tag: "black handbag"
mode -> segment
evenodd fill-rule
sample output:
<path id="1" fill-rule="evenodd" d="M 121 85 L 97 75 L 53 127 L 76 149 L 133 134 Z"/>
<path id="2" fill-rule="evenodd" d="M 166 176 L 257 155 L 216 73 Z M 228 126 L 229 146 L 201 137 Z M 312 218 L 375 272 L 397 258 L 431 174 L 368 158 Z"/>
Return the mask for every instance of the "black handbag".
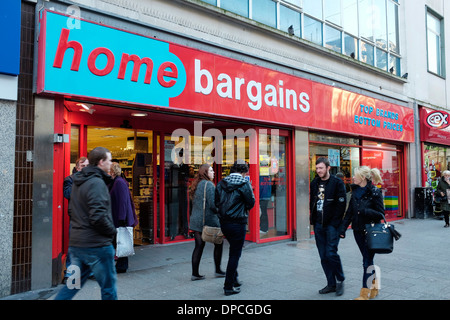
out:
<path id="1" fill-rule="evenodd" d="M 384 223 L 371 223 L 365 225 L 365 230 L 366 242 L 368 249 L 375 253 L 385 254 L 393 252 L 393 245 L 394 239 L 396 240 L 400 239 L 401 235 L 395 228 L 393 224 L 388 224 L 384 216 L 383 217 Z"/>
<path id="2" fill-rule="evenodd" d="M 446 195 L 442 196 L 441 196 L 439 191 L 436 191 L 435 194 L 435 202 L 438 203 L 439 203 L 447 201 L 447 197 Z"/>

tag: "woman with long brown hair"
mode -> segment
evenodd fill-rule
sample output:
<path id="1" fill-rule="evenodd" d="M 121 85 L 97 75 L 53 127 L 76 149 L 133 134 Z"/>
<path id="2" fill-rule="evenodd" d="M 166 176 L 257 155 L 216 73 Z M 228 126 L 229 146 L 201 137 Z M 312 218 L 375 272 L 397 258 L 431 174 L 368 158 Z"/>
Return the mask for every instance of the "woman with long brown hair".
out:
<path id="1" fill-rule="evenodd" d="M 205 276 L 199 274 L 199 267 L 205 243 L 202 239 L 202 230 L 204 225 L 215 227 L 220 227 L 220 225 L 214 200 L 215 190 L 215 186 L 212 181 L 214 177 L 214 169 L 208 164 L 201 165 L 197 174 L 191 186 L 190 193 L 190 198 L 192 201 L 192 214 L 190 220 L 190 230 L 194 231 L 195 245 L 192 256 L 192 273 L 191 280 L 203 280 Z M 226 273 L 221 270 L 220 266 L 222 257 L 223 247 L 223 243 L 221 244 L 214 244 L 214 251 L 215 273 L 215 277 L 224 277 Z M 206 199 L 205 204 L 205 212 L 203 212 L 203 202 L 204 198 Z"/>

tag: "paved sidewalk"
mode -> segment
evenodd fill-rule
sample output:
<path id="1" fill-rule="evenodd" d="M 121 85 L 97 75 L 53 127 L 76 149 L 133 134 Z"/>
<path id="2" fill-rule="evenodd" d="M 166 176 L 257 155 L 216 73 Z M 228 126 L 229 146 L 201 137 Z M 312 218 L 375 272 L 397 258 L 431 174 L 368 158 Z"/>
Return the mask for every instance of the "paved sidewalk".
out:
<path id="1" fill-rule="evenodd" d="M 240 278 L 243 282 L 241 293 L 233 296 L 223 296 L 223 278 L 214 278 L 213 245 L 206 244 L 199 272 L 206 275 L 206 280 L 191 281 L 191 255 L 194 246 L 193 242 L 165 245 L 136 247 L 136 255 L 129 259 L 130 268 L 126 274 L 118 274 L 118 295 L 121 300 L 285 300 L 350 300 L 358 296 L 362 280 L 362 258 L 353 237 L 352 231 L 348 230 L 346 239 L 340 241 L 339 250 L 346 278 L 344 295 L 336 297 L 334 293 L 323 295 L 317 293 L 326 283 L 315 244 L 314 238 L 300 242 L 288 241 L 266 244 L 246 243 L 239 265 Z M 394 253 L 386 255 L 376 255 L 375 260 L 381 271 L 381 290 L 376 300 L 431 300 L 450 299 L 450 257 L 449 250 L 450 228 L 443 228 L 445 222 L 441 220 L 431 219 L 408 219 L 394 222 L 398 231 L 402 234 L 402 238 L 394 244 Z M 53 299 L 58 288 L 51 288 L 7 297 L 2 300 L 24 300 Z M 100 290 L 96 281 L 89 280 L 73 300 L 100 300 Z M 228 258 L 228 245 L 226 241 L 221 268 L 225 269 Z"/>

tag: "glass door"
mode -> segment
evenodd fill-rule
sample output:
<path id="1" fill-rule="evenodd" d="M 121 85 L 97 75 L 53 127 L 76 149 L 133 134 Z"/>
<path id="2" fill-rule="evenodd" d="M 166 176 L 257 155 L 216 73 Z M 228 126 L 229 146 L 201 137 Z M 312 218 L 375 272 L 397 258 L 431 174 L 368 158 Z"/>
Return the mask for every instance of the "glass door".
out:
<path id="1" fill-rule="evenodd" d="M 217 174 L 219 178 L 217 182 L 229 175 L 231 167 L 236 161 L 248 163 L 249 171 L 245 177 L 251 184 L 254 192 L 257 185 L 257 170 L 258 166 L 257 159 L 257 133 L 255 129 L 251 128 L 228 128 L 223 137 L 222 152 L 222 156 L 219 160 Z M 256 233 L 259 228 L 256 228 L 257 220 L 257 216 L 256 203 L 254 207 L 249 213 L 249 218 L 247 230 L 246 240 L 252 241 L 256 241 Z"/>
<path id="2" fill-rule="evenodd" d="M 385 215 L 387 220 L 394 220 L 403 217 L 402 202 L 401 164 L 402 162 L 402 152 L 395 147 L 397 146 L 384 143 L 379 143 L 368 141 L 363 141 L 363 147 L 377 146 L 380 149 L 370 148 L 363 148 L 362 153 L 362 164 L 374 168 L 379 168 L 383 182 L 379 187 L 383 190 L 385 209 Z"/>
<path id="3" fill-rule="evenodd" d="M 259 239 L 266 239 L 288 235 L 289 231 L 288 198 L 287 190 L 288 190 L 288 145 L 287 141 L 288 137 L 272 133 L 266 133 L 261 130 L 259 136 L 259 210 Z"/>
<path id="4" fill-rule="evenodd" d="M 154 191 L 155 193 L 154 164 L 155 159 L 154 146 L 153 131 L 141 129 L 124 128 L 97 126 L 87 126 L 87 143 L 86 148 L 87 154 L 94 148 L 100 145 L 105 147 L 111 151 L 112 161 L 116 162 L 120 165 L 122 173 L 122 177 L 127 181 L 133 200 L 139 224 L 134 228 L 134 243 L 141 245 L 155 243 L 154 223 L 155 219 L 154 212 Z"/>

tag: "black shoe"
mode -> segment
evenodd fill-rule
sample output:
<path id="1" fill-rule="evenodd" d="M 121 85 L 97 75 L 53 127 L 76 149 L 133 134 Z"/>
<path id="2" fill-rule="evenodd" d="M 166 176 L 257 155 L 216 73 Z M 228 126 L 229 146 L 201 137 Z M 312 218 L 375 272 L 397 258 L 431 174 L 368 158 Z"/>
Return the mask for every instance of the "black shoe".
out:
<path id="1" fill-rule="evenodd" d="M 224 289 L 224 294 L 227 296 L 240 293 L 240 288 L 234 288 L 234 287 L 231 289 Z"/>
<path id="2" fill-rule="evenodd" d="M 445 224 L 444 228 L 445 226 L 445 228 L 449 227 L 449 224 Z"/>
<path id="3" fill-rule="evenodd" d="M 222 278 L 226 276 L 226 273 L 223 271 L 220 270 L 215 272 L 215 277 L 220 278 Z"/>
<path id="4" fill-rule="evenodd" d="M 332 292 L 336 292 L 336 287 L 331 287 L 327 285 L 323 289 L 319 290 L 319 294 L 327 294 Z"/>
<path id="5" fill-rule="evenodd" d="M 237 280 L 233 283 L 233 287 L 240 287 L 243 283 L 243 282 L 236 279 Z"/>
<path id="6" fill-rule="evenodd" d="M 342 281 L 338 281 L 336 285 L 336 294 L 337 296 L 341 296 L 344 292 L 344 282 Z"/>
<path id="7" fill-rule="evenodd" d="M 200 275 L 198 276 L 192 275 L 191 278 L 192 281 L 201 280 L 205 279 L 205 276 L 204 275 Z"/>

